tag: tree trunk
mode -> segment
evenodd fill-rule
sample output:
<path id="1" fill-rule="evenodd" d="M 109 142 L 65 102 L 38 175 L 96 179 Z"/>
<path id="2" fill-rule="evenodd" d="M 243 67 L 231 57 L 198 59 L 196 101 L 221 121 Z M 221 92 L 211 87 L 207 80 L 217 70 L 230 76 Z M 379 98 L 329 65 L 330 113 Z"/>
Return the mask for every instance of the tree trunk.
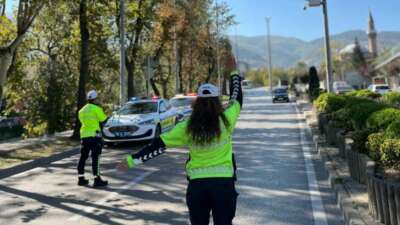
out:
<path id="1" fill-rule="evenodd" d="M 157 87 L 155 83 L 154 79 L 151 78 L 150 81 L 151 86 L 155 95 L 158 96 L 160 96 L 160 92 Z"/>
<path id="2" fill-rule="evenodd" d="M 49 77 L 47 89 L 47 113 L 46 117 L 47 121 L 47 134 L 53 134 L 57 131 L 59 118 L 60 107 L 60 100 L 57 95 L 58 89 L 57 81 L 56 60 L 57 59 L 56 55 L 52 55 L 50 51 L 49 52 L 49 60 L 48 64 L 49 72 Z"/>
<path id="3" fill-rule="evenodd" d="M 78 118 L 78 114 L 79 110 L 83 107 L 86 101 L 86 95 L 85 97 L 86 89 L 85 90 L 88 77 L 89 69 L 89 39 L 90 37 L 88 28 L 87 7 L 87 0 L 80 0 L 80 10 L 79 14 L 80 24 L 81 47 L 80 62 L 80 69 L 79 84 L 77 94 L 77 99 L 76 120 L 74 130 L 72 138 L 77 139 L 80 137 L 79 132 L 81 124 Z"/>
<path id="4" fill-rule="evenodd" d="M 127 72 L 128 92 L 128 99 L 130 99 L 135 96 L 134 79 L 135 62 L 128 59 L 127 55 L 126 58 L 126 66 Z"/>
<path id="5" fill-rule="evenodd" d="M 2 49 L 0 49 L 0 110 L 2 107 L 2 103 L 4 88 L 6 83 L 7 75 L 8 70 L 12 63 L 13 55 L 14 50 L 9 47 L 8 48 Z"/>
<path id="6" fill-rule="evenodd" d="M 184 93 L 185 91 L 183 87 L 184 86 L 183 81 L 182 71 L 183 61 L 183 49 L 181 46 L 178 51 L 178 69 L 177 67 L 178 71 L 179 85 L 179 93 Z"/>
<path id="7" fill-rule="evenodd" d="M 134 40 L 132 44 L 132 49 L 131 53 L 130 60 L 126 60 L 126 64 L 127 68 L 128 72 L 128 98 L 134 97 L 135 93 L 134 86 L 134 75 L 136 67 L 135 63 L 137 59 L 136 60 L 139 50 L 139 42 L 144 25 L 144 22 L 142 16 L 143 16 L 140 12 L 135 25 L 135 35 Z M 141 12 L 143 5 L 143 0 L 138 1 L 138 11 Z M 128 69 L 129 65 L 130 69 Z"/>
<path id="8" fill-rule="evenodd" d="M 193 38 L 191 39 L 190 52 L 190 56 L 189 61 L 190 59 L 189 66 L 188 77 L 189 87 L 189 91 L 191 92 L 195 91 L 193 89 L 194 84 L 193 69 L 193 47 L 194 43 L 193 42 Z"/>

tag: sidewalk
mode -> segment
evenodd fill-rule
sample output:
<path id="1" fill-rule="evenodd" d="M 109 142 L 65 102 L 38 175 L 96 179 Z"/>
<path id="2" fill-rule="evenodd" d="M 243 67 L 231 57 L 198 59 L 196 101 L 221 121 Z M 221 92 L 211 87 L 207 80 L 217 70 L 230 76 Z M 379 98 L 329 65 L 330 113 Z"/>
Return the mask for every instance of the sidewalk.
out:
<path id="1" fill-rule="evenodd" d="M 19 149 L 35 145 L 38 145 L 43 143 L 57 140 L 61 138 L 61 139 L 70 137 L 72 134 L 72 130 L 68 131 L 61 132 L 51 136 L 46 136 L 34 138 L 30 138 L 24 139 L 20 138 L 16 138 L 5 140 L 0 141 L 0 156 L 11 152 Z"/>
<path id="2" fill-rule="evenodd" d="M 22 164 L 28 161 L 51 156 L 69 150 L 77 148 L 79 145 L 78 141 L 71 140 L 68 138 L 72 135 L 72 131 L 64 131 L 66 132 L 57 133 L 54 135 L 35 138 L 30 138 L 24 139 L 16 138 L 3 141 L 0 142 L 0 170 L 8 168 Z"/>
<path id="3" fill-rule="evenodd" d="M 346 220 L 346 224 L 369 225 L 382 225 L 377 222 L 369 215 L 368 208 L 368 201 L 367 186 L 358 183 L 351 178 L 347 162 L 339 156 L 338 148 L 329 146 L 325 142 L 324 138 L 319 135 L 316 114 L 313 110 L 312 104 L 306 101 L 301 100 L 297 103 L 303 112 L 306 118 L 307 123 L 311 129 L 314 140 L 318 146 L 318 151 L 331 177 L 331 186 L 336 192 L 338 205 L 339 205 Z"/>

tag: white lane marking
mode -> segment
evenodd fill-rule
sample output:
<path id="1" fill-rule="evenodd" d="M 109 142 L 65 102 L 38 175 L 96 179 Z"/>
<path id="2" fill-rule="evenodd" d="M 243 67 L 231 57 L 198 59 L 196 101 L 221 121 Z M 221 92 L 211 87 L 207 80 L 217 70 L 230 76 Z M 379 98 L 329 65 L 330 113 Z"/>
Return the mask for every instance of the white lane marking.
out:
<path id="1" fill-rule="evenodd" d="M 300 114 L 299 108 L 295 104 L 296 113 L 297 111 L 297 116 L 299 120 L 298 125 L 300 132 L 301 140 L 301 144 L 304 156 L 305 163 L 308 181 L 310 200 L 311 198 L 312 209 L 313 211 L 314 225 L 328 225 L 325 210 L 322 201 L 318 183 L 316 178 L 314 166 L 312 160 L 311 150 L 307 142 L 303 127 L 304 123 L 300 121 L 303 119 Z"/>
<path id="2" fill-rule="evenodd" d="M 153 171 L 148 171 L 135 178 L 135 179 L 123 186 L 117 192 L 113 192 L 108 195 L 102 199 L 99 200 L 95 202 L 93 202 L 93 205 L 105 205 L 106 201 L 115 197 L 121 193 L 122 192 L 128 189 L 142 181 L 145 178 L 155 172 L 157 171 L 155 170 Z M 84 217 L 84 215 L 91 213 L 97 209 L 91 206 L 86 206 L 86 207 L 82 209 L 82 211 L 83 213 L 79 215 L 76 215 L 68 219 L 68 221 L 76 221 L 83 217 Z"/>

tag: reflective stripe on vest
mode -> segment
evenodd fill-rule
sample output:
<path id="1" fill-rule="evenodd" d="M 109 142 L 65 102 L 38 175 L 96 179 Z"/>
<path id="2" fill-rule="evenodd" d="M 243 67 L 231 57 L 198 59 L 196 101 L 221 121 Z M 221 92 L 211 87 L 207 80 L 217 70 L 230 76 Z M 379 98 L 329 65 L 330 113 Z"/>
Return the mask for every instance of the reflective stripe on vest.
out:
<path id="1" fill-rule="evenodd" d="M 233 167 L 227 166 L 216 166 L 214 167 L 201 168 L 191 169 L 187 169 L 187 174 L 190 178 L 205 177 L 212 177 L 224 175 L 225 176 L 233 176 L 234 172 L 234 171 Z"/>

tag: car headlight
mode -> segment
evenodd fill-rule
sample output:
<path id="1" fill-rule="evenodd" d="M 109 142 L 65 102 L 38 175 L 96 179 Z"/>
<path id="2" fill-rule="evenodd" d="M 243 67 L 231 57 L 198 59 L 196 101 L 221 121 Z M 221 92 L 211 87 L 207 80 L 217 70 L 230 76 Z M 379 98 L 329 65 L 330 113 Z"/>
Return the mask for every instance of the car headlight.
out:
<path id="1" fill-rule="evenodd" d="M 155 120 L 153 119 L 149 120 L 143 121 L 137 124 L 141 125 L 151 125 L 155 124 Z"/>

